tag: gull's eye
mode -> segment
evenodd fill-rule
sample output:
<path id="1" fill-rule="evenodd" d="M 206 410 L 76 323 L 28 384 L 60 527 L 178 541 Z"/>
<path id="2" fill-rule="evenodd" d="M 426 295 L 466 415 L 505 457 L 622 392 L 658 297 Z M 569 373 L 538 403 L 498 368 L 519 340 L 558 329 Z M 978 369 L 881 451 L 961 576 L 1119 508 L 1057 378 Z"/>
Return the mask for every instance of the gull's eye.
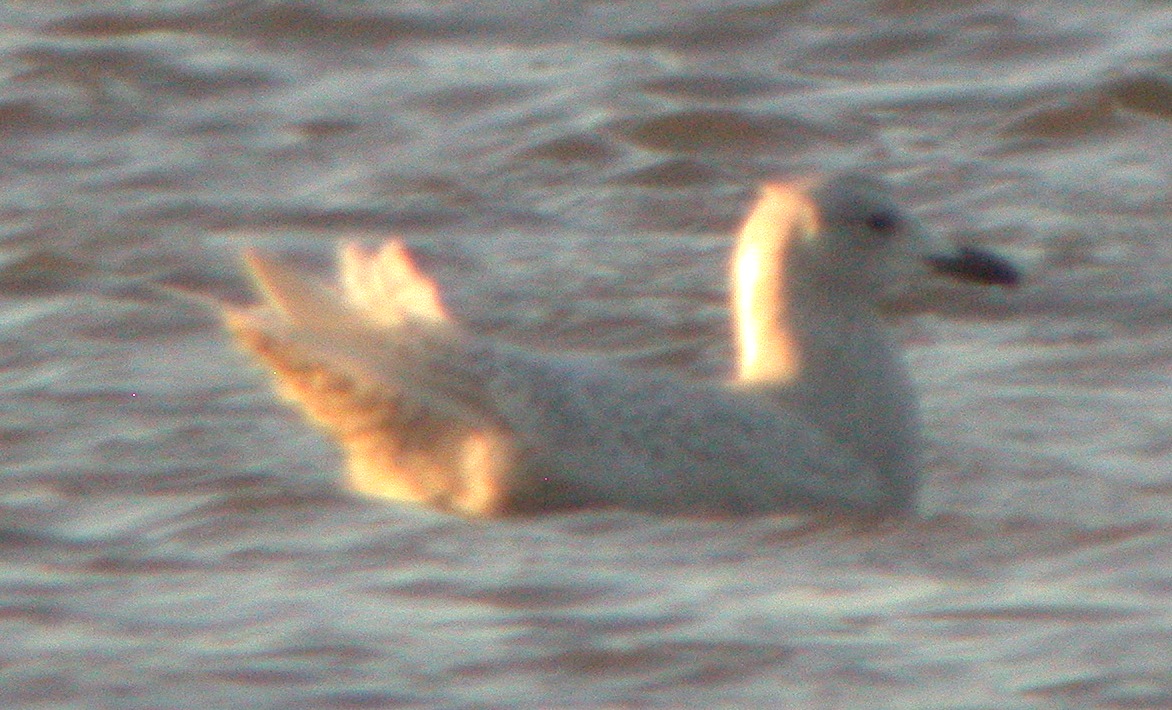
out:
<path id="1" fill-rule="evenodd" d="M 897 226 L 898 222 L 898 217 L 893 213 L 889 211 L 877 211 L 868 214 L 863 220 L 867 228 L 874 232 L 882 234 L 889 232 Z"/>

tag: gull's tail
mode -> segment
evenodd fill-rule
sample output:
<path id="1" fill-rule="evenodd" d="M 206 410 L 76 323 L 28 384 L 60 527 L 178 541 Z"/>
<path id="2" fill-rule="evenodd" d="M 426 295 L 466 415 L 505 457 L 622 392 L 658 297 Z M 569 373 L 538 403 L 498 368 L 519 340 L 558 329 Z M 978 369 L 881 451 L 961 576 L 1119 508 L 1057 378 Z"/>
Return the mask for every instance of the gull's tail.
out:
<path id="1" fill-rule="evenodd" d="M 514 437 L 493 408 L 483 377 L 475 367 L 483 342 L 460 330 L 443 308 L 435 284 L 417 270 L 401 243 L 392 241 L 374 252 L 349 243 L 340 249 L 341 292 L 252 250 L 244 257 L 264 297 L 264 304 L 255 309 L 224 308 L 224 320 L 241 345 L 268 367 L 279 392 L 340 441 L 348 457 L 351 487 L 365 494 L 423 503 L 472 515 L 501 513 L 508 504 L 507 478 L 515 457 Z"/>

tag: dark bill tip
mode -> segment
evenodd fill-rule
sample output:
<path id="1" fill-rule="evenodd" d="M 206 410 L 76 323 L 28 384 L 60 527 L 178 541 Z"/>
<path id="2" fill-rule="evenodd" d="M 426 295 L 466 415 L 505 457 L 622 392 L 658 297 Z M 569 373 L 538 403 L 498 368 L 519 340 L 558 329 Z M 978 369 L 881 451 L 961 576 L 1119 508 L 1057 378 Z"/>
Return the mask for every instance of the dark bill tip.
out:
<path id="1" fill-rule="evenodd" d="M 992 253 L 972 247 L 962 247 L 954 255 L 929 257 L 928 262 L 933 268 L 942 273 L 961 279 L 989 285 L 1016 286 L 1021 278 L 1019 270 L 1006 260 Z"/>

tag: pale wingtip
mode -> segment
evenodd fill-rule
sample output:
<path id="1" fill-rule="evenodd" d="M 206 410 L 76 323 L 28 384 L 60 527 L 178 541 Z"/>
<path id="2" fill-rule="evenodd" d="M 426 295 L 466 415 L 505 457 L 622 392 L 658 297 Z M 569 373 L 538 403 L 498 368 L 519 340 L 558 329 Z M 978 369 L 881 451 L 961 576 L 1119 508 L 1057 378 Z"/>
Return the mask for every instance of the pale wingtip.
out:
<path id="1" fill-rule="evenodd" d="M 255 248 L 246 248 L 242 253 L 242 259 L 265 303 L 295 323 L 328 327 L 335 327 L 354 316 L 333 289 L 311 275 L 302 273 Z"/>
<path id="2" fill-rule="evenodd" d="M 149 291 L 161 296 L 179 301 L 183 303 L 198 306 L 203 309 L 213 311 L 219 311 L 230 305 L 227 301 L 212 295 L 186 287 L 164 283 L 148 283 L 142 284 Z"/>
<path id="3" fill-rule="evenodd" d="M 248 333 L 258 332 L 264 329 L 264 317 L 255 306 L 237 304 L 219 297 L 183 286 L 154 283 L 145 285 L 155 293 L 183 304 L 194 306 L 215 316 L 226 330 L 239 338 Z"/>
<path id="4" fill-rule="evenodd" d="M 280 307 L 281 303 L 282 283 L 287 283 L 289 280 L 284 268 L 280 266 L 276 259 L 268 256 L 255 247 L 246 247 L 241 254 L 241 259 L 254 283 L 262 295 L 269 304 Z"/>

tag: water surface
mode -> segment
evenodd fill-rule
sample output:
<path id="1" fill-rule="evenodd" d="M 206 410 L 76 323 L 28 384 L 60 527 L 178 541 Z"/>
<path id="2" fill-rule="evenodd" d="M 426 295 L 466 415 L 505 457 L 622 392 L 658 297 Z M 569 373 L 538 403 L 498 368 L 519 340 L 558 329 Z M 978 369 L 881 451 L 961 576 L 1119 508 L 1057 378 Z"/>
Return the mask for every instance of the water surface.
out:
<path id="1" fill-rule="evenodd" d="M 810 2 L 544 3 L 104 2 L 20 2 L 1 9 L 0 192 L 0 702 L 6 707 L 713 707 L 1150 708 L 1172 706 L 1172 304 L 1169 176 L 1172 172 L 1172 11 L 1160 2 Z M 930 449 L 921 519 L 855 530 L 774 518 L 706 522 L 598 512 L 514 522 L 472 523 L 341 493 L 337 452 L 279 403 L 206 312 L 151 288 L 165 282 L 241 300 L 247 287 L 234 262 L 242 245 L 264 245 L 324 271 L 337 238 L 402 233 L 443 286 L 452 309 L 479 330 L 543 347 L 672 348 L 655 366 L 714 376 L 727 368 L 724 268 L 734 225 L 763 177 L 859 165 L 887 175 L 934 228 L 1011 256 L 1027 268 L 1028 284 L 1012 294 L 933 284 L 895 300 L 891 309 L 922 397 Z"/>

